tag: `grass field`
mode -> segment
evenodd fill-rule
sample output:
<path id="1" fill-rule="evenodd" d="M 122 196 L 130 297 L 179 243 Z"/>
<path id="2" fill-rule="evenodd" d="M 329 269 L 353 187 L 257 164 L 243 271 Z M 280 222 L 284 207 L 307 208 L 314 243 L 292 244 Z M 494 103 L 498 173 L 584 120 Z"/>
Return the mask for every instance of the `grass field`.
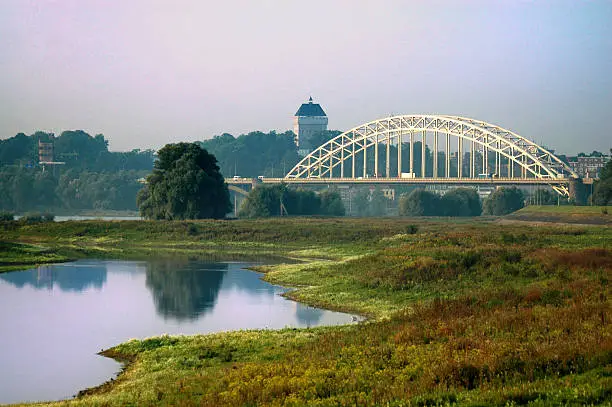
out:
<path id="1" fill-rule="evenodd" d="M 282 405 L 351 406 L 355 405 L 416 406 L 447 405 L 610 405 L 612 398 L 612 331 L 610 327 L 610 280 L 612 268 L 612 228 L 600 226 L 505 224 L 489 219 L 324 219 L 292 218 L 242 221 L 154 222 L 75 222 L 22 226 L 3 230 L 0 240 L 26 243 L 62 256 L 91 256 L 127 257 L 162 251 L 190 255 L 212 252 L 240 255 L 283 255 L 307 261 L 260 267 L 269 281 L 299 288 L 288 294 L 295 299 L 328 308 L 356 312 L 369 316 L 369 321 L 353 326 L 300 329 L 246 331 L 185 337 L 161 337 L 130 341 L 103 352 L 129 364 L 119 379 L 82 393 L 78 399 L 51 404 L 56 405 L 192 405 L 215 406 Z"/>
<path id="2" fill-rule="evenodd" d="M 550 205 L 530 205 L 520 210 L 521 213 L 536 213 L 559 214 L 595 215 L 600 215 L 607 211 L 610 214 L 612 214 L 612 206 L 584 206 L 562 205 L 558 206 Z"/>
<path id="3" fill-rule="evenodd" d="M 554 206 L 538 206 L 532 205 L 524 208 L 505 217 L 506 219 L 533 222 L 569 223 L 578 224 L 584 224 L 603 225 L 612 226 L 612 206 L 574 206 L 570 205 Z"/>

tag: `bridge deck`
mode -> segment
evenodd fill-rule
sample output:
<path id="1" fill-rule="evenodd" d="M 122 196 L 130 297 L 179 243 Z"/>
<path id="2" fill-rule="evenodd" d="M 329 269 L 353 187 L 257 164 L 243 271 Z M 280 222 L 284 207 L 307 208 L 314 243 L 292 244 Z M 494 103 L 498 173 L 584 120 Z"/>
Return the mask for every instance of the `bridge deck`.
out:
<path id="1" fill-rule="evenodd" d="M 226 183 L 233 185 L 249 185 L 253 183 L 274 184 L 284 183 L 288 184 L 315 185 L 344 184 L 403 184 L 407 185 L 432 184 L 459 184 L 488 185 L 568 185 L 571 179 L 567 178 L 546 178 L 542 179 L 534 178 L 430 178 L 402 178 L 392 177 L 386 178 L 382 177 L 358 178 L 348 178 L 273 178 L 253 179 L 249 178 L 231 179 L 226 179 Z"/>

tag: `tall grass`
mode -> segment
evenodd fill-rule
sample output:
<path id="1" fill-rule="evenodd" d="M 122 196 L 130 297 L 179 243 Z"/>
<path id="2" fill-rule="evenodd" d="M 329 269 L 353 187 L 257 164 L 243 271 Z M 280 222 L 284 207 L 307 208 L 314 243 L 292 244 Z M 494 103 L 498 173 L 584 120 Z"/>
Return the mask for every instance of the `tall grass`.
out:
<path id="1" fill-rule="evenodd" d="M 329 328 L 246 331 L 188 337 L 162 337 L 131 341 L 106 351 L 106 355 L 129 361 L 126 371 L 116 380 L 62 405 L 200 405 L 204 406 L 287 405 L 498 405 L 607 405 L 612 396 L 612 342 L 610 290 L 612 228 L 542 227 L 507 225 L 484 221 L 425 221 L 386 219 L 294 219 L 284 220 L 213 222 L 86 222 L 45 225 L 21 225 L 14 235 L 27 241 L 121 248 L 186 246 L 190 248 L 239 246 L 260 249 L 272 245 L 280 252 L 318 258 L 308 263 L 264 266 L 270 281 L 301 287 L 288 295 L 313 304 L 368 314 L 372 319 L 359 325 Z"/>

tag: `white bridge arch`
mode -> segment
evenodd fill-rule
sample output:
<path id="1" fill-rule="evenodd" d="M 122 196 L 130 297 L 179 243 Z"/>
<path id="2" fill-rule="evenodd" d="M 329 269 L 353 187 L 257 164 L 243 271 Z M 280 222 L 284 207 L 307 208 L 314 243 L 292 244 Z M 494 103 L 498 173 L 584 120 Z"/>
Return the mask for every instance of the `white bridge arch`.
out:
<path id="1" fill-rule="evenodd" d="M 548 150 L 511 131 L 483 121 L 463 117 L 446 115 L 402 115 L 372 121 L 353 128 L 331 139 L 306 156 L 286 175 L 285 179 L 308 178 L 365 178 L 369 177 L 400 178 L 465 178 L 467 184 L 472 179 L 485 177 L 524 180 L 529 179 L 550 180 L 550 186 L 562 195 L 569 196 L 568 182 L 558 182 L 572 178 L 578 178 L 577 174 L 566 164 Z M 420 169 L 414 167 L 415 141 L 420 143 L 421 150 Z M 427 175 L 427 160 L 426 148 L 433 147 L 432 171 Z M 409 166 L 402 163 L 403 151 L 409 142 Z M 439 153 L 443 153 L 443 171 L 440 172 Z M 373 164 L 368 168 L 368 154 L 373 154 Z M 390 152 L 394 147 L 398 158 L 392 157 Z M 356 171 L 356 163 L 361 164 L 360 172 Z M 451 136 L 455 143 L 451 149 Z M 440 147 L 440 135 L 444 136 Z M 385 154 L 380 158 L 381 148 Z M 395 171 L 392 175 L 392 160 Z M 381 160 L 384 168 L 379 168 Z M 345 168 L 347 162 L 351 168 Z M 403 172 L 405 166 L 408 172 Z"/>

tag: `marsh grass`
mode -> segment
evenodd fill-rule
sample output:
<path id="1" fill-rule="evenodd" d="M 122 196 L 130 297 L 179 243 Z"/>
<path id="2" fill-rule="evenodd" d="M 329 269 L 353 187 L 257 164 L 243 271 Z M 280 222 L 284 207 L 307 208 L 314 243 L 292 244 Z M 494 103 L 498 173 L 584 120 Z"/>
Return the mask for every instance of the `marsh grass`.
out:
<path id="1" fill-rule="evenodd" d="M 612 217 L 608 215 L 612 208 L 609 206 L 580 206 L 564 205 L 562 206 L 528 206 L 507 216 L 506 219 L 526 221 L 552 222 L 574 224 L 612 225 Z"/>
<path id="2" fill-rule="evenodd" d="M 399 219 L 302 219 L 217 222 L 195 222 L 197 234 L 188 222 L 90 222 L 56 226 L 24 225 L 16 233 L 22 240 L 47 244 L 54 240 L 59 250 L 76 247 L 133 255 L 162 247 L 179 256 L 219 248 L 291 255 L 305 262 L 258 266 L 270 282 L 296 287 L 286 295 L 313 305 L 365 314 L 371 318 L 366 322 L 351 326 L 298 329 L 243 331 L 206 335 L 149 338 L 130 341 L 105 351 L 105 355 L 129 362 L 124 373 L 114 382 L 85 392 L 75 400 L 55 403 L 61 405 L 200 405 L 205 406 L 290 405 L 388 405 L 392 406 L 467 405 L 609 405 L 612 393 L 612 343 L 610 291 L 612 229 L 604 227 L 587 227 L 502 225 L 495 222 Z"/>
<path id="3" fill-rule="evenodd" d="M 29 266 L 39 264 L 59 262 L 63 262 L 71 259 L 67 255 L 58 253 L 56 249 L 43 246 L 0 241 L 0 272 L 3 272 L 22 269 Z"/>

